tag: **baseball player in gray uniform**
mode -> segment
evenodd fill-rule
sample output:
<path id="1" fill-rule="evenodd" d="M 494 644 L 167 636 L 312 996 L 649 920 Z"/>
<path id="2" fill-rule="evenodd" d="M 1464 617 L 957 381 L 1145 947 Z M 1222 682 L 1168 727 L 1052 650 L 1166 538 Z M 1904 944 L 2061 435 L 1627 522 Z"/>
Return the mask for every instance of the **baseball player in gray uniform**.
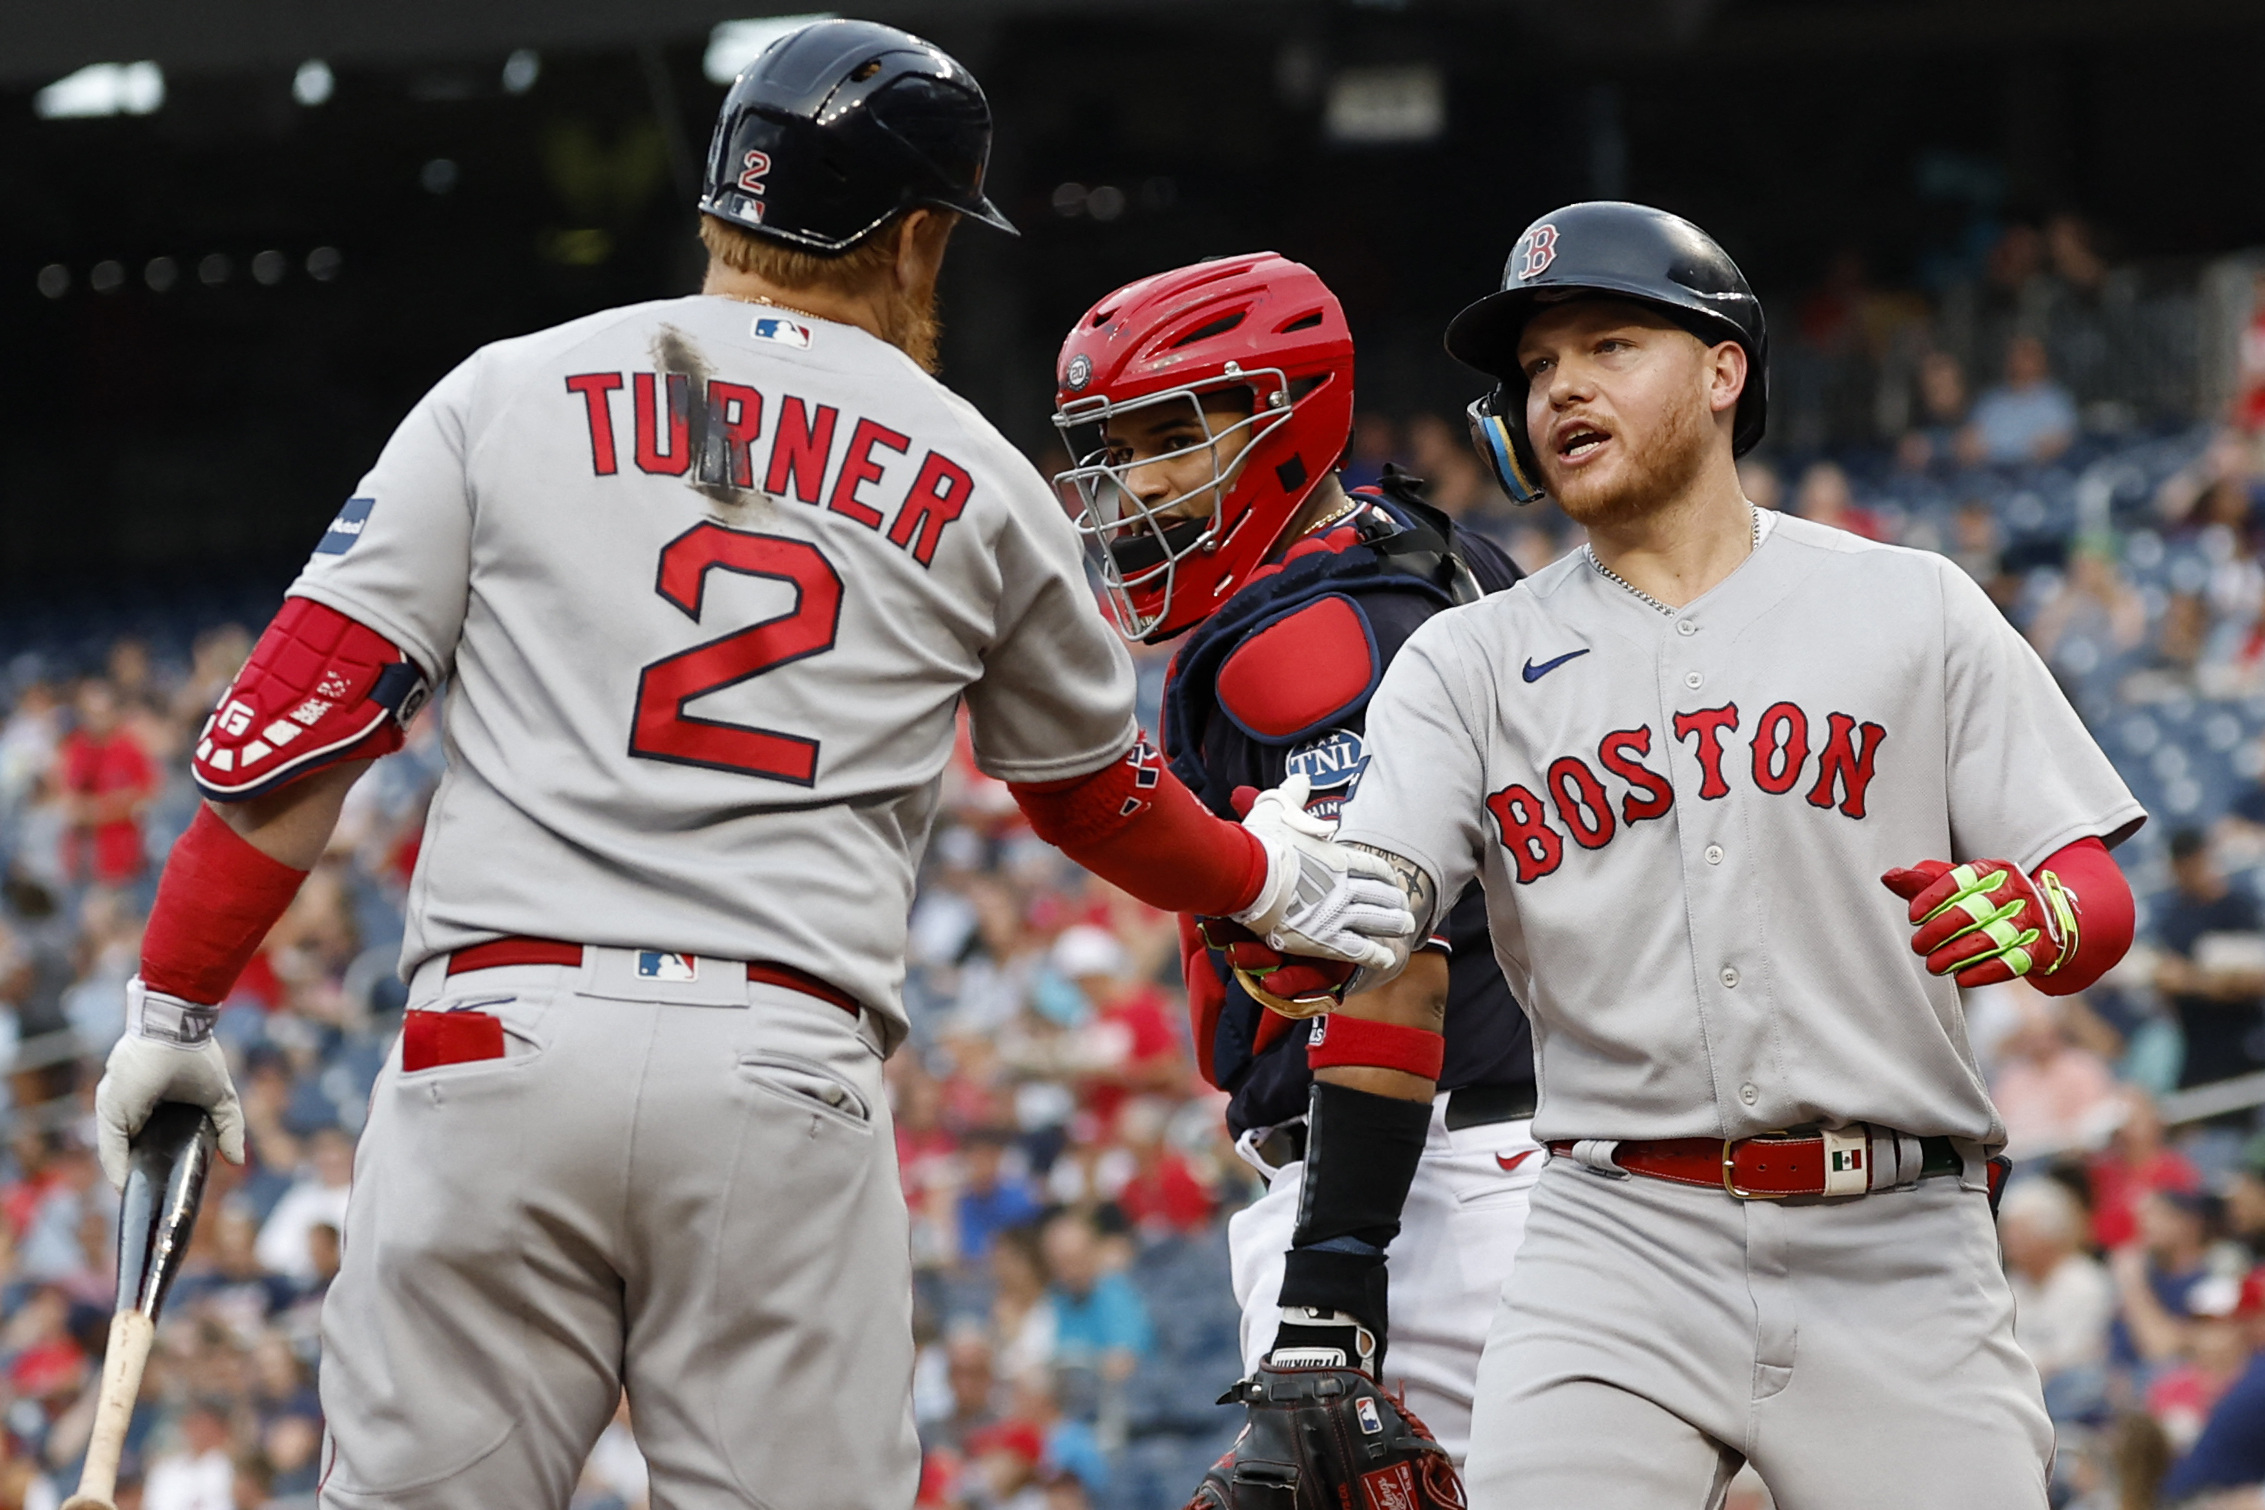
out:
<path id="1" fill-rule="evenodd" d="M 1411 921 L 1381 860 L 1359 879 L 1280 802 L 1262 801 L 1245 827 L 1211 817 L 1137 734 L 1130 663 L 1087 587 L 1075 533 L 1049 488 L 979 415 L 933 380 L 933 282 L 955 220 L 1006 224 L 981 189 L 991 118 L 973 78 L 926 42 L 867 22 L 823 22 L 774 43 L 726 97 L 701 202 L 711 265 L 703 294 L 606 312 L 478 351 L 414 408 L 336 520 L 197 743 L 193 771 L 209 802 L 167 863 L 120 1042 L 97 1093 L 105 1165 L 122 1174 L 128 1139 L 161 1098 L 211 1107 L 229 1157 L 243 1157 L 242 1119 L 211 1024 L 240 970 L 321 852 L 347 788 L 442 684 L 448 761 L 418 859 L 403 957 L 410 1007 L 358 1152 L 341 1272 L 324 1307 L 325 1507 L 564 1507 L 590 1446 L 628 1391 L 657 1506 L 904 1507 L 916 1489 L 907 1234 L 879 1065 L 906 1030 L 899 992 L 908 900 L 963 706 L 980 766 L 1009 783 L 1040 835 L 1158 907 L 1229 912 L 1277 944 L 1378 961 Z"/>
<path id="2" fill-rule="evenodd" d="M 1759 307 L 1731 260 L 1696 226 L 1643 206 L 1590 202 L 1543 217 L 1516 244 L 1501 291 L 1465 309 L 1448 331 L 1448 350 L 1499 381 L 1472 413 L 1479 446 L 1521 499 L 1546 492 L 1589 531 L 1589 543 L 1509 592 L 1441 613 L 1416 630 L 1386 674 L 1368 715 L 1370 765 L 1337 836 L 1395 863 L 1420 923 L 1479 876 L 1500 961 L 1533 1020 L 1539 1091 L 1534 1133 L 1551 1151 L 1480 1367 L 1467 1472 L 1475 1510 L 1694 1510 L 1717 1503 L 1741 1462 L 1752 1462 L 1783 1510 L 2006 1510 L 2045 1506 L 2050 1430 L 1997 1258 L 1989 1190 L 2004 1131 L 1974 1064 L 1955 987 L 2023 977 L 2050 993 L 2081 990 L 2129 947 L 2131 895 L 2107 850 L 2145 817 L 2028 646 L 1952 562 L 1755 509 L 1732 465 L 1764 425 L 1766 338 Z"/>

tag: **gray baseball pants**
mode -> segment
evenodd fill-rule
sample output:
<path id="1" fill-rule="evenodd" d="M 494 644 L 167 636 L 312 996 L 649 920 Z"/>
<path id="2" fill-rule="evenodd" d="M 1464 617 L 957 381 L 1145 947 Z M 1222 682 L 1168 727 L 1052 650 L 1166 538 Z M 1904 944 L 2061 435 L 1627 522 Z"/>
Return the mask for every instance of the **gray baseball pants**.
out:
<path id="1" fill-rule="evenodd" d="M 912 1504 L 920 1459 L 909 1406 L 912 1347 L 907 1232 L 874 1029 L 831 1003 L 744 979 L 744 968 L 705 960 L 694 982 L 637 979 L 634 951 L 590 949 L 583 966 L 507 966 L 443 978 L 436 963 L 417 974 L 414 1008 L 474 1007 L 504 1020 L 507 1057 L 403 1073 L 398 1052 L 379 1079 L 356 1160 L 341 1270 L 324 1305 L 321 1392 L 328 1428 L 322 1510 L 565 1510 L 588 1452 L 626 1391 L 656 1510 L 887 1510 Z"/>
<path id="2" fill-rule="evenodd" d="M 1467 1473 L 1471 1510 L 1709 1510 L 1749 1459 L 1783 1510 L 2044 1510 L 2052 1437 L 2036 1371 L 2013 1341 L 2013 1307 L 1979 1170 L 1849 1200 L 1749 1201 L 1633 1175 L 1613 1178 L 1562 1157 L 1545 1169 L 1479 1370 Z"/>

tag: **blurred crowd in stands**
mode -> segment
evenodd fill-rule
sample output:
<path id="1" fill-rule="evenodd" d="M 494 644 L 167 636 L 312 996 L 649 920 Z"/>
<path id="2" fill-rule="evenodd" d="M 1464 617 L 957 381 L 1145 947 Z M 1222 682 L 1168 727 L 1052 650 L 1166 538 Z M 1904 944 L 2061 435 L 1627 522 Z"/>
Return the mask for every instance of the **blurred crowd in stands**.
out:
<path id="1" fill-rule="evenodd" d="M 2155 818 L 2120 854 L 2142 900 L 2142 945 L 2093 992 L 2055 1001 L 2017 984 L 1969 994 L 1969 1030 L 2021 1161 L 2001 1214 L 2006 1263 L 2060 1436 L 2056 1505 L 2265 1507 L 2265 1141 L 2255 1114 L 2265 1085 L 2265 314 L 2247 330 L 2240 393 L 2206 425 L 2145 422 L 2112 394 L 2118 282 L 2071 222 L 2010 236 L 1965 304 L 1872 293 L 1849 262 L 1781 323 L 1783 439 L 1744 468 L 1757 502 L 1958 560 L 2032 639 Z M 907 998 L 916 1031 L 888 1068 L 917 1271 L 915 1409 L 927 1453 L 920 1502 L 944 1510 L 1152 1510 L 1179 1505 L 1237 1424 L 1214 1398 L 1239 1370 L 1223 1223 L 1258 1187 L 1223 1135 L 1222 1100 L 1195 1072 L 1171 922 L 1084 875 L 1027 832 L 1005 790 L 960 760 L 951 771 L 912 923 Z M 115 1202 L 90 1153 L 92 1085 L 120 1019 L 157 868 L 195 808 L 183 761 L 197 727 L 250 647 L 246 627 L 158 622 L 116 636 L 97 615 L 66 637 L 10 630 L 0 710 L 0 1066 L 5 1068 L 6 1161 L 0 1167 L 0 1510 L 52 1510 L 76 1481 L 112 1297 Z M 337 838 L 220 1019 L 251 1125 L 249 1166 L 219 1170 L 137 1412 L 120 1504 L 128 1510 L 311 1507 L 320 1464 L 317 1312 L 338 1260 L 354 1138 L 405 998 L 394 972 L 403 898 L 442 754 L 434 713 L 352 795 Z M 1513 512 L 1487 482 L 1455 419 L 1375 410 L 1359 417 L 1347 480 L 1369 482 L 1390 459 L 1427 478 L 1435 502 L 1502 539 L 1529 571 L 1578 546 L 1578 529 L 1548 507 Z M 1832 404 L 1835 361 L 1867 360 L 1881 443 L 1826 453 L 1800 445 L 1803 406 Z M 589 1461 L 575 1510 L 642 1510 L 645 1479 L 627 1406 Z M 1168 651 L 1137 650 L 1151 729 Z"/>

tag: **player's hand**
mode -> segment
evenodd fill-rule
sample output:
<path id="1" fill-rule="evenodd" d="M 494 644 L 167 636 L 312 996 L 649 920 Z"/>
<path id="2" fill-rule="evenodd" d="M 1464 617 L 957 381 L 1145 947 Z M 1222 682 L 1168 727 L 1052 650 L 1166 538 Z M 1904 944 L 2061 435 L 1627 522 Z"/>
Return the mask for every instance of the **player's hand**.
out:
<path id="1" fill-rule="evenodd" d="M 1305 810 L 1312 784 L 1302 773 L 1259 795 L 1243 822 L 1268 850 L 1270 872 L 1255 902 L 1232 917 L 1284 952 L 1352 962 L 1382 971 L 1393 968 L 1400 956 L 1382 940 L 1404 940 L 1413 934 L 1416 922 L 1390 866 L 1376 856 L 1332 842 L 1333 825 Z"/>
<path id="2" fill-rule="evenodd" d="M 1197 921 L 1208 946 L 1219 951 L 1245 991 L 1263 1005 L 1284 1016 L 1299 1020 L 1330 1011 L 1340 1004 L 1357 967 L 1346 961 L 1302 958 L 1282 952 L 1241 925 L 1226 919 L 1204 918 Z"/>
<path id="3" fill-rule="evenodd" d="M 122 1190 L 130 1165 L 130 1144 L 159 1101 L 180 1101 L 204 1108 L 213 1119 L 222 1156 L 239 1166 L 245 1159 L 245 1119 L 221 1048 L 209 1032 L 215 1010 L 145 989 L 138 978 L 129 983 L 128 1032 L 112 1049 L 95 1095 L 99 1162 L 113 1185 Z"/>
<path id="4" fill-rule="evenodd" d="M 1998 983 L 2029 975 L 2048 976 L 2075 953 L 2079 938 L 2076 894 L 2062 885 L 2053 871 L 2041 871 L 2035 881 L 2004 860 L 1986 859 L 1955 865 L 1935 859 L 1885 873 L 1881 883 L 1909 903 L 1908 919 L 1915 928 L 1912 951 L 1926 958 L 1929 971 L 1967 988 Z"/>

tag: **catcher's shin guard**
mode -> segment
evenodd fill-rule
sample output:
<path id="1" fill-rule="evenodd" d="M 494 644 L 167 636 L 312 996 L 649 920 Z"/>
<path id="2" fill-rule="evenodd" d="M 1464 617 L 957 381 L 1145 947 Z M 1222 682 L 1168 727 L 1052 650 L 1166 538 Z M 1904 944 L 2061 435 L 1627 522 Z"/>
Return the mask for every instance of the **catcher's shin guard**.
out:
<path id="1" fill-rule="evenodd" d="M 1464 1510 L 1463 1485 L 1446 1452 L 1404 1404 L 1357 1370 L 1262 1367 L 1234 1386 L 1219 1403 L 1244 1402 L 1249 1415 L 1232 1448 L 1207 1472 L 1186 1510 Z"/>

